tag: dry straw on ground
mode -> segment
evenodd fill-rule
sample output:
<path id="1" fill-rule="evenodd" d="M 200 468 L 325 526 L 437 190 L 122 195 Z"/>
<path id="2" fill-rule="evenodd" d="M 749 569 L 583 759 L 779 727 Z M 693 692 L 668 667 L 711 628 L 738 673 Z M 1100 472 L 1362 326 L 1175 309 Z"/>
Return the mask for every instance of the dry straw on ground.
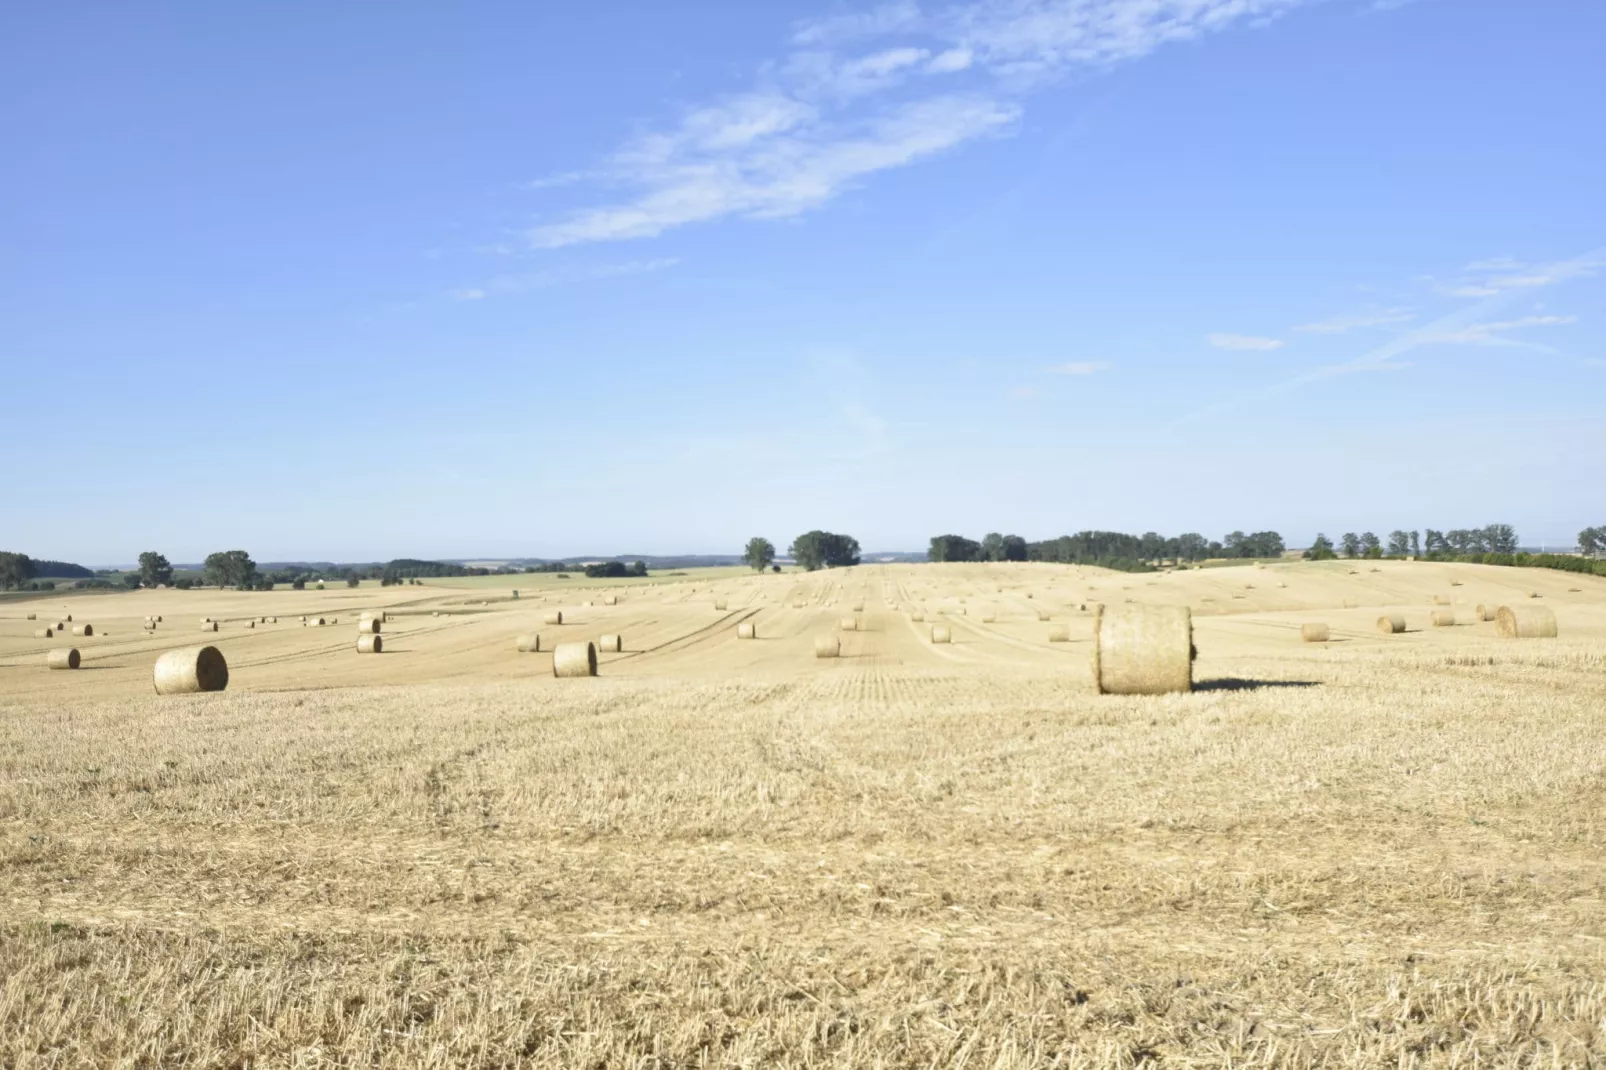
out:
<path id="1" fill-rule="evenodd" d="M 212 646 L 197 646 L 168 651 L 159 657 L 154 668 L 154 689 L 160 695 L 221 691 L 226 688 L 229 678 L 228 664 L 221 651 Z"/>
<path id="2" fill-rule="evenodd" d="M 75 648 L 59 648 L 50 650 L 47 654 L 47 664 L 49 669 L 56 670 L 75 670 L 79 668 L 81 663 L 80 652 Z"/>
<path id="3" fill-rule="evenodd" d="M 1095 614 L 1093 632 L 1092 677 L 1100 694 L 1149 695 L 1191 691 L 1193 651 L 1191 613 L 1186 606 L 1125 605 L 1118 607 L 1100 607 Z"/>
<path id="4" fill-rule="evenodd" d="M 1328 624 L 1320 622 L 1312 622 L 1301 624 L 1301 638 L 1303 642 L 1313 643 L 1328 642 L 1330 638 L 1330 629 Z"/>
<path id="5" fill-rule="evenodd" d="M 595 645 L 588 641 L 558 643 L 553 650 L 553 676 L 562 678 L 591 677 L 597 675 L 597 653 Z"/>
<path id="6" fill-rule="evenodd" d="M 724 599 L 719 599 L 714 602 L 714 609 L 717 611 L 726 611 L 728 607 L 728 602 Z"/>
<path id="7" fill-rule="evenodd" d="M 1390 635 L 1403 633 L 1406 629 L 1406 622 L 1404 616 L 1398 612 L 1378 617 L 1376 627 L 1381 634 Z"/>
<path id="8" fill-rule="evenodd" d="M 1497 634 L 1503 638 L 1555 638 L 1558 633 L 1557 622 L 1553 611 L 1546 606 L 1499 606 L 1496 618 Z"/>

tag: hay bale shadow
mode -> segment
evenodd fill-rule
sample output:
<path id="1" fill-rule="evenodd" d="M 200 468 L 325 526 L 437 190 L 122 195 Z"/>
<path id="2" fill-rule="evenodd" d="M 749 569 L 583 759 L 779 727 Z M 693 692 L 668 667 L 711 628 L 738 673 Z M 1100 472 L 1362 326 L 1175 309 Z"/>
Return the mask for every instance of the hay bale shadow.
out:
<path id="1" fill-rule="evenodd" d="M 1320 686 L 1320 681 L 1304 681 L 1254 680 L 1230 677 L 1194 682 L 1192 690 L 1197 691 L 1239 691 L 1278 688 L 1307 688 Z"/>

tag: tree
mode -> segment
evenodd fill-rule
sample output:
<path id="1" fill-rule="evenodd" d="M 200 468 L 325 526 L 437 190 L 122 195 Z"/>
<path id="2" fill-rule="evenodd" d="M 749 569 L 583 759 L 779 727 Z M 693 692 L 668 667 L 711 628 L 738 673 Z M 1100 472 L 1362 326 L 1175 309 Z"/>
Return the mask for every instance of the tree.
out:
<path id="1" fill-rule="evenodd" d="M 1442 553 L 1448 549 L 1448 543 L 1443 532 L 1432 529 L 1425 529 L 1423 543 L 1424 549 L 1427 554 Z"/>
<path id="2" fill-rule="evenodd" d="M 1358 557 L 1361 551 L 1360 538 L 1354 533 L 1345 533 L 1341 538 L 1341 544 L 1345 556 L 1352 559 Z"/>
<path id="3" fill-rule="evenodd" d="M 347 588 L 356 588 L 360 586 L 360 577 L 354 572 L 349 572 L 346 578 Z"/>
<path id="4" fill-rule="evenodd" d="M 1028 545 L 1025 539 L 1018 535 L 1004 535 L 1002 542 L 1002 561 L 1023 562 L 1028 559 Z"/>
<path id="5" fill-rule="evenodd" d="M 1226 556 L 1231 557 L 1246 557 L 1251 555 L 1246 548 L 1247 536 L 1241 531 L 1235 531 L 1226 535 L 1222 541 L 1223 549 Z"/>
<path id="6" fill-rule="evenodd" d="M 633 577 L 646 577 L 648 574 L 648 568 L 643 560 L 637 560 L 629 567 L 629 575 Z"/>
<path id="7" fill-rule="evenodd" d="M 131 589 L 136 589 L 140 587 L 142 581 L 140 574 L 133 572 L 123 575 L 123 581 L 124 585 Z"/>
<path id="8" fill-rule="evenodd" d="M 1309 560 L 1331 560 L 1335 558 L 1334 545 L 1331 540 L 1322 533 L 1318 533 L 1310 548 L 1305 551 L 1304 557 Z"/>
<path id="9" fill-rule="evenodd" d="M 1413 530 L 1409 532 L 1410 550 L 1410 555 L 1414 557 L 1421 557 L 1421 544 L 1419 532 Z"/>
<path id="10" fill-rule="evenodd" d="M 1208 542 L 1203 536 L 1197 533 L 1184 533 L 1176 538 L 1178 557 L 1190 561 L 1197 561 L 1203 559 L 1208 548 Z"/>
<path id="11" fill-rule="evenodd" d="M 256 564 L 244 550 L 232 550 L 208 555 L 204 563 L 204 572 L 208 582 L 219 587 L 231 587 L 242 590 L 250 590 L 255 584 L 257 577 Z"/>
<path id="12" fill-rule="evenodd" d="M 756 572 L 762 572 L 768 569 L 773 562 L 776 555 L 773 543 L 768 539 L 761 537 L 753 537 L 748 542 L 743 554 L 743 560 L 745 564 Z"/>
<path id="13" fill-rule="evenodd" d="M 928 560 L 935 562 L 966 562 L 982 560 L 983 549 L 982 544 L 960 535 L 949 534 L 931 538 L 928 550 Z"/>
<path id="14" fill-rule="evenodd" d="M 1511 554 L 1517 553 L 1518 547 L 1518 537 L 1512 525 L 1500 523 L 1488 525 L 1484 530 L 1484 539 L 1488 552 Z"/>
<path id="15" fill-rule="evenodd" d="M 165 556 L 155 551 L 146 551 L 139 554 L 139 576 L 142 583 L 148 587 L 167 585 L 172 582 L 172 567 Z"/>
<path id="16" fill-rule="evenodd" d="M 1382 557 L 1382 549 L 1380 539 L 1372 532 L 1365 532 L 1360 537 L 1359 543 L 1363 556 L 1374 559 Z"/>
<path id="17" fill-rule="evenodd" d="M 1397 529 L 1389 534 L 1387 552 L 1390 557 L 1403 557 L 1408 554 L 1410 546 L 1409 536 L 1407 532 Z"/>
<path id="18" fill-rule="evenodd" d="M 0 588 L 19 588 L 37 575 L 35 563 L 28 555 L 21 553 L 0 551 Z"/>
<path id="19" fill-rule="evenodd" d="M 1579 532 L 1577 543 L 1579 552 L 1586 556 L 1593 556 L 1606 550 L 1606 526 L 1585 528 Z"/>
<path id="20" fill-rule="evenodd" d="M 1246 541 L 1246 547 L 1249 551 L 1248 556 L 1264 558 L 1274 558 L 1281 557 L 1285 550 L 1285 542 L 1279 533 L 1272 531 L 1262 531 L 1250 535 Z"/>
<path id="21" fill-rule="evenodd" d="M 799 565 L 810 571 L 823 567 L 840 567 L 860 564 L 860 549 L 858 541 L 850 536 L 831 533 L 816 529 L 797 537 L 788 551 Z"/>
<path id="22" fill-rule="evenodd" d="M 999 533 L 993 532 L 985 535 L 981 543 L 982 555 L 981 560 L 990 561 L 998 561 L 1002 560 L 1003 535 Z"/>

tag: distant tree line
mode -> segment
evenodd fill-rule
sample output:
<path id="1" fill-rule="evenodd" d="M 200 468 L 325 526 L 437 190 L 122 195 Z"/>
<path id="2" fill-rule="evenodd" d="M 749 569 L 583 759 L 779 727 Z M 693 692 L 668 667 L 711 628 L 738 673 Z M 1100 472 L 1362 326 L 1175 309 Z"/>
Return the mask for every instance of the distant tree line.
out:
<path id="1" fill-rule="evenodd" d="M 798 566 L 810 571 L 826 568 L 854 566 L 860 563 L 861 550 L 858 541 L 850 536 L 818 530 L 812 530 L 794 538 L 788 552 Z"/>
<path id="2" fill-rule="evenodd" d="M 587 578 L 610 578 L 643 577 L 649 575 L 644 561 L 639 560 L 628 566 L 617 560 L 607 562 L 593 563 L 585 566 L 584 573 Z"/>
<path id="3" fill-rule="evenodd" d="M 932 537 L 927 554 L 930 561 L 1034 561 L 1087 564 L 1127 571 L 1149 571 L 1165 561 L 1181 563 L 1221 557 L 1253 558 L 1282 556 L 1286 545 L 1277 532 L 1258 532 L 1250 535 L 1237 530 L 1215 542 L 1193 532 L 1167 538 L 1153 531 L 1140 535 L 1090 530 L 1032 543 L 1017 535 L 989 534 L 979 541 L 953 534 Z"/>

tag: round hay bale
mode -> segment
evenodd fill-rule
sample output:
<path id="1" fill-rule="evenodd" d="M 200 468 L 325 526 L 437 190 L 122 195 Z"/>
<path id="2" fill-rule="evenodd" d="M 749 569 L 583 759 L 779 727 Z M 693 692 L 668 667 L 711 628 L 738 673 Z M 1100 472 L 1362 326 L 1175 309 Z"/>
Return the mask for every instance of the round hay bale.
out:
<path id="1" fill-rule="evenodd" d="M 597 653 L 595 645 L 588 641 L 556 644 L 553 654 L 553 676 L 558 677 L 590 677 L 597 675 Z"/>
<path id="2" fill-rule="evenodd" d="M 368 633 L 358 635 L 356 642 L 356 649 L 358 653 L 373 654 L 381 653 L 383 648 L 383 637 L 379 634 Z"/>
<path id="3" fill-rule="evenodd" d="M 277 616 L 271 616 L 267 618 L 267 622 L 275 624 L 277 623 Z M 161 618 L 156 618 L 159 620 Z"/>
<path id="4" fill-rule="evenodd" d="M 529 633 L 517 636 L 517 651 L 522 652 L 539 652 L 541 648 L 541 642 L 539 634 Z"/>
<path id="5" fill-rule="evenodd" d="M 66 622 L 71 623 L 74 619 L 72 614 L 68 613 L 62 618 Z"/>
<path id="6" fill-rule="evenodd" d="M 599 652 L 622 653 L 622 637 L 617 634 L 605 634 L 598 637 L 598 646 Z"/>
<path id="7" fill-rule="evenodd" d="M 69 624 L 59 621 L 53 625 L 53 630 L 59 633 L 66 633 L 69 629 Z"/>
<path id="8" fill-rule="evenodd" d="M 756 626 L 751 622 L 743 622 L 738 625 L 737 632 L 738 639 L 749 640 L 756 638 Z"/>
<path id="9" fill-rule="evenodd" d="M 47 627 L 42 629 L 36 629 L 33 633 L 33 637 L 37 639 L 46 639 L 53 638 L 55 633 L 52 628 Z"/>
<path id="10" fill-rule="evenodd" d="M 930 642 L 934 644 L 950 644 L 952 641 L 952 633 L 950 627 L 945 625 L 933 625 L 930 630 Z"/>
<path id="11" fill-rule="evenodd" d="M 320 627 L 325 626 L 327 622 L 325 618 L 321 617 L 313 617 L 308 622 L 310 626 L 315 626 Z"/>
<path id="12" fill-rule="evenodd" d="M 802 609 L 806 607 L 806 602 L 802 601 L 795 601 L 791 603 L 792 608 L 797 609 Z"/>
<path id="13" fill-rule="evenodd" d="M 154 632 L 156 629 L 156 622 L 147 620 L 143 624 L 142 626 L 144 630 Z"/>
<path id="14" fill-rule="evenodd" d="M 613 606 L 618 604 L 618 596 L 610 594 L 603 597 L 603 604 L 606 606 Z"/>
<path id="15" fill-rule="evenodd" d="M 1049 628 L 1047 637 L 1049 642 L 1069 642 L 1069 626 L 1065 624 L 1055 624 Z"/>
<path id="16" fill-rule="evenodd" d="M 246 621 L 244 626 L 249 629 L 254 629 L 256 626 L 256 622 L 253 620 L 249 621 Z"/>
<path id="17" fill-rule="evenodd" d="M 1330 629 L 1326 623 L 1306 623 L 1301 625 L 1301 638 L 1303 642 L 1327 642 L 1330 638 Z"/>
<path id="18" fill-rule="evenodd" d="M 81 637 L 92 637 L 94 634 L 94 625 L 87 623 L 73 625 L 72 630 L 73 635 Z"/>
<path id="19" fill-rule="evenodd" d="M 814 641 L 814 651 L 816 658 L 834 658 L 840 655 L 840 641 L 835 635 L 818 635 Z"/>
<path id="20" fill-rule="evenodd" d="M 1434 610 L 1431 615 L 1431 624 L 1435 627 L 1450 627 L 1455 625 L 1456 621 L 1454 610 Z"/>
<path id="21" fill-rule="evenodd" d="M 925 613 L 922 611 L 913 611 L 910 615 L 911 622 L 924 622 L 925 618 Z"/>
<path id="22" fill-rule="evenodd" d="M 552 610 L 546 612 L 543 617 L 543 623 L 550 625 L 563 625 L 563 613 L 559 610 Z"/>
<path id="23" fill-rule="evenodd" d="M 983 614 L 981 618 L 982 623 L 995 623 L 997 614 L 990 612 Z"/>
<path id="24" fill-rule="evenodd" d="M 1558 633 L 1557 624 L 1554 613 L 1548 607 L 1530 606 L 1500 606 L 1496 615 L 1497 634 L 1503 638 L 1555 638 Z"/>
<path id="25" fill-rule="evenodd" d="M 358 630 L 360 634 L 379 635 L 382 631 L 382 621 L 377 618 L 364 618 L 358 621 Z"/>
<path id="26" fill-rule="evenodd" d="M 1528 594 L 1528 598 L 1532 599 L 1536 599 L 1542 597 L 1541 593 L 1534 591 L 1530 591 Z"/>
<path id="27" fill-rule="evenodd" d="M 1407 625 L 1402 614 L 1395 613 L 1380 617 L 1377 621 L 1377 629 L 1381 634 L 1390 635 L 1403 633 Z"/>
<path id="28" fill-rule="evenodd" d="M 204 625 L 204 624 L 213 623 L 212 618 L 208 617 L 202 617 L 199 622 Z"/>
<path id="29" fill-rule="evenodd" d="M 217 632 L 219 628 L 218 622 L 213 621 L 202 624 L 200 629 L 204 632 Z"/>
<path id="30" fill-rule="evenodd" d="M 75 670 L 80 667 L 81 659 L 79 651 L 75 648 L 59 648 L 50 650 L 47 654 L 47 665 L 50 670 Z"/>
<path id="31" fill-rule="evenodd" d="M 1452 603 L 1448 597 L 1440 595 L 1434 595 L 1432 598 L 1432 604 L 1439 606 L 1447 606 Z"/>
<path id="32" fill-rule="evenodd" d="M 163 623 L 163 617 L 160 615 L 155 615 L 153 619 L 158 623 Z"/>
<path id="33" fill-rule="evenodd" d="M 257 619 L 258 623 L 267 623 L 268 619 L 266 616 L 261 616 Z"/>
<path id="34" fill-rule="evenodd" d="M 25 616 L 27 620 L 32 621 L 37 619 L 37 613 L 29 613 Z"/>
<path id="35" fill-rule="evenodd" d="M 840 618 L 839 626 L 842 631 L 855 631 L 858 627 L 858 622 L 856 618 L 848 616 Z"/>
<path id="36" fill-rule="evenodd" d="M 1098 607 L 1095 611 L 1092 660 L 1092 676 L 1100 694 L 1150 695 L 1191 691 L 1191 673 L 1194 650 L 1192 640 L 1190 608 L 1183 606 L 1152 606 L 1133 605 L 1116 608 Z"/>
<path id="37" fill-rule="evenodd" d="M 155 691 L 162 695 L 219 691 L 226 689 L 229 677 L 226 660 L 221 652 L 214 646 L 198 646 L 167 651 L 156 661 L 154 672 Z"/>
<path id="38" fill-rule="evenodd" d="M 1036 615 L 1039 622 L 1048 622 L 1051 618 L 1051 614 L 1046 610 L 1040 608 L 1036 610 Z"/>
<path id="39" fill-rule="evenodd" d="M 728 607 L 727 601 L 723 599 L 719 599 L 714 602 L 714 609 L 717 611 L 726 611 Z"/>
<path id="40" fill-rule="evenodd" d="M 861 600 L 852 604 L 850 608 L 852 612 L 858 613 L 859 612 L 863 612 L 864 608 L 864 604 Z"/>

